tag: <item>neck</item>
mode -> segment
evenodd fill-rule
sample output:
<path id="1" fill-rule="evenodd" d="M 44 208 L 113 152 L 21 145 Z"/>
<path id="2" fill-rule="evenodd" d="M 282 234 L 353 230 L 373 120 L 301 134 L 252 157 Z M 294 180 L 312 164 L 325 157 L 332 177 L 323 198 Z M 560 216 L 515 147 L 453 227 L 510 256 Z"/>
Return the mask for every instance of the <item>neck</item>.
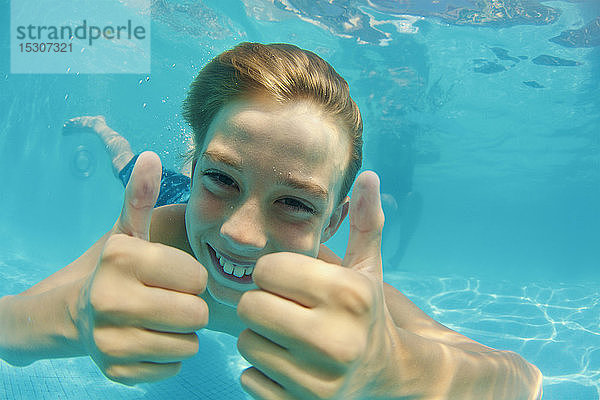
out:
<path id="1" fill-rule="evenodd" d="M 222 304 L 214 299 L 207 290 L 201 294 L 201 298 L 206 302 L 209 310 L 209 324 L 204 328 L 211 330 L 225 333 L 237 337 L 246 327 L 238 317 L 236 308 Z"/>

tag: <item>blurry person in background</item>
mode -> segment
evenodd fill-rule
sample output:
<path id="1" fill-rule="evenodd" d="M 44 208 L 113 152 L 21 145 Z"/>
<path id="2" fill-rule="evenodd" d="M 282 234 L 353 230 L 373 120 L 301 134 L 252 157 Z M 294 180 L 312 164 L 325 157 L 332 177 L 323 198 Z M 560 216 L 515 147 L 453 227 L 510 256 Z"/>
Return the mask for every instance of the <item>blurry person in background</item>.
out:
<path id="1" fill-rule="evenodd" d="M 382 205 L 386 219 L 386 223 L 383 233 L 383 245 L 384 258 L 388 263 L 389 267 L 396 268 L 402 260 L 409 243 L 417 228 L 421 215 L 423 199 L 420 193 L 413 190 L 413 178 L 416 160 L 416 155 L 414 131 L 404 128 L 402 124 L 397 124 L 394 130 L 385 129 L 378 133 L 377 137 L 371 140 L 368 155 L 371 155 L 371 164 L 380 176 Z"/>

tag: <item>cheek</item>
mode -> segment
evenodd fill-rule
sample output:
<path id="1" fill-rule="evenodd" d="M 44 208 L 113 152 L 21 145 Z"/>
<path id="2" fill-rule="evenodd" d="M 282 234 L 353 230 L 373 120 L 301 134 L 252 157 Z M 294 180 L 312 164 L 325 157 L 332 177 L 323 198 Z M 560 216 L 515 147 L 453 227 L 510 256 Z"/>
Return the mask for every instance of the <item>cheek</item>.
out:
<path id="1" fill-rule="evenodd" d="M 220 220 L 226 207 L 226 203 L 222 200 L 221 200 L 205 189 L 201 187 L 193 193 L 187 206 L 191 208 L 191 216 L 195 224 L 200 225 L 211 224 Z"/>
<path id="2" fill-rule="evenodd" d="M 319 229 L 312 224 L 307 224 L 303 225 L 297 224 L 282 224 L 276 227 L 273 227 L 273 231 L 277 234 L 273 236 L 279 237 L 279 247 L 284 251 L 291 251 L 310 256 L 316 256 L 319 248 L 321 233 Z"/>

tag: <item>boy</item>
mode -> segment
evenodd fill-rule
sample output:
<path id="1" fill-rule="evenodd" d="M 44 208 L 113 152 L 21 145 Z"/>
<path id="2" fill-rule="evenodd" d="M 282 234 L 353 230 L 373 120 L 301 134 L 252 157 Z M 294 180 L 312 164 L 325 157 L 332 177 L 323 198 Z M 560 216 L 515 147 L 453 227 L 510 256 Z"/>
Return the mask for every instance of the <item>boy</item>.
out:
<path id="1" fill-rule="evenodd" d="M 123 209 L 114 227 L 73 263 L 19 295 L 0 298 L 0 356 L 14 365 L 25 365 L 41 358 L 89 355 L 108 378 L 127 384 L 163 379 L 178 373 L 182 361 L 198 351 L 197 329 L 215 329 L 238 337 L 238 351 L 253 365 L 241 375 L 242 387 L 256 399 L 389 399 L 394 398 L 535 399 L 541 395 L 541 373 L 518 355 L 485 347 L 433 321 L 394 288 L 382 282 L 381 244 L 383 220 L 377 175 L 367 171 L 357 178 L 351 203 L 347 195 L 362 162 L 362 120 L 345 82 L 327 63 L 314 54 L 291 45 L 243 43 L 213 59 L 197 76 L 184 103 L 184 115 L 194 130 L 191 189 L 188 204 L 170 205 L 153 210 L 160 190 L 161 162 L 153 152 L 139 155 L 126 189 Z M 343 261 L 322 245 L 338 228 L 347 214 L 350 219 L 350 237 Z"/>

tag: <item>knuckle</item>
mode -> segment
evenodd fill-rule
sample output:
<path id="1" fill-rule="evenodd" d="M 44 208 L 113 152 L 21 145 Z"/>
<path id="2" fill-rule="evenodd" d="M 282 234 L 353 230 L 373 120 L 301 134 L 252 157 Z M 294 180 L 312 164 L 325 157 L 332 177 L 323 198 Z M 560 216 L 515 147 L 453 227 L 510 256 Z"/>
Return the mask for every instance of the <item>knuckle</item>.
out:
<path id="1" fill-rule="evenodd" d="M 289 263 L 290 257 L 295 257 L 298 255 L 294 253 L 280 252 L 274 253 L 269 253 L 262 256 L 256 262 L 252 276 L 255 281 L 261 281 L 265 277 L 272 275 L 273 271 L 277 269 L 280 265 L 284 265 Z"/>
<path id="2" fill-rule="evenodd" d="M 237 314 L 243 321 L 247 321 L 250 316 L 252 311 L 255 309 L 257 300 L 259 299 L 259 290 L 255 289 L 254 290 L 250 290 L 243 293 L 238 303 L 237 310 Z"/>
<path id="3" fill-rule="evenodd" d="M 123 344 L 124 340 L 118 340 L 119 338 L 115 336 L 111 330 L 107 329 L 100 329 L 96 328 L 93 333 L 93 338 L 96 349 L 102 354 L 106 357 L 117 359 L 122 358 L 126 355 L 126 348 Z"/>
<path id="4" fill-rule="evenodd" d="M 182 367 L 182 361 L 177 361 L 179 362 L 175 362 L 166 364 L 165 370 L 163 370 L 161 375 L 154 378 L 150 380 L 158 380 L 167 378 L 172 377 L 176 375 L 181 371 Z"/>
<path id="5" fill-rule="evenodd" d="M 367 278 L 360 275 L 351 275 L 345 274 L 342 278 L 337 280 L 331 292 L 331 300 L 336 304 L 340 306 L 347 311 L 354 315 L 361 316 L 370 313 L 374 305 L 374 296 L 372 286 Z"/>
<path id="6" fill-rule="evenodd" d="M 363 354 L 365 345 L 361 344 L 362 340 L 349 339 L 343 340 L 337 340 L 329 346 L 325 352 L 328 357 L 337 364 L 341 366 L 349 366 L 355 363 Z"/>
<path id="7" fill-rule="evenodd" d="M 99 316 L 104 315 L 109 315 L 114 314 L 118 311 L 120 303 L 117 296 L 113 296 L 109 291 L 105 290 L 101 284 L 95 284 L 90 288 L 89 299 L 89 304 L 94 312 Z"/>
<path id="8" fill-rule="evenodd" d="M 326 331 L 322 330 L 317 335 L 320 339 L 316 344 L 316 350 L 336 365 L 345 370 L 357 362 L 366 352 L 368 340 L 368 329 L 354 324 L 345 327 L 337 324 L 334 326 L 329 326 Z"/>
<path id="9" fill-rule="evenodd" d="M 206 288 L 208 279 L 208 273 L 207 269 L 203 266 L 200 268 L 198 268 L 200 281 L 199 289 L 200 293 L 206 292 Z"/>
<path id="10" fill-rule="evenodd" d="M 260 257 L 255 264 L 254 271 L 253 269 L 252 276 L 254 282 L 258 282 L 262 281 L 263 276 L 268 276 L 268 268 L 270 264 L 272 257 L 271 258 L 272 252 L 271 254 L 267 254 Z"/>
<path id="11" fill-rule="evenodd" d="M 190 322 L 195 331 L 203 328 L 208 324 L 209 320 L 209 309 L 205 301 L 201 298 L 197 296 L 194 296 L 193 304 L 190 308 L 189 314 Z"/>
<path id="12" fill-rule="evenodd" d="M 124 234 L 116 234 L 109 237 L 106 241 L 99 260 L 99 267 L 111 269 L 127 274 L 136 276 L 137 269 L 153 265 L 163 257 L 163 250 L 162 246 L 156 243 L 147 242 L 140 239 L 128 236 Z"/>
<path id="13" fill-rule="evenodd" d="M 338 398 L 338 395 L 343 386 L 343 379 L 339 378 L 335 379 L 326 381 L 320 380 L 312 386 L 309 390 L 312 394 L 312 395 L 318 399 L 326 400 L 329 399 L 334 399 Z"/>
<path id="14" fill-rule="evenodd" d="M 199 344 L 199 339 L 197 334 L 196 333 L 192 333 L 187 335 L 189 347 L 188 354 L 187 354 L 189 359 L 190 358 L 194 356 L 194 355 L 198 353 L 200 345 Z"/>
<path id="15" fill-rule="evenodd" d="M 132 376 L 132 372 L 128 366 L 124 365 L 108 365 L 104 371 L 105 376 L 111 380 L 122 384 L 130 386 L 139 382 Z"/>
<path id="16" fill-rule="evenodd" d="M 179 360 L 183 360 L 188 359 L 194 357 L 198 353 L 200 345 L 199 344 L 199 339 L 196 333 L 190 333 L 186 334 L 182 334 L 180 338 L 180 342 L 174 354 Z"/>
<path id="17" fill-rule="evenodd" d="M 113 266 L 119 268 L 124 268 L 130 265 L 132 261 L 130 250 L 130 246 L 126 242 L 127 235 L 113 235 L 107 239 L 100 258 L 100 263 L 104 266 Z"/>
<path id="18" fill-rule="evenodd" d="M 123 369 L 119 366 L 115 365 L 109 365 L 103 371 L 106 377 L 113 381 L 118 382 L 120 382 L 120 378 L 122 377 L 120 373 Z"/>
<path id="19" fill-rule="evenodd" d="M 237 349 L 242 356 L 247 359 L 250 357 L 250 352 L 252 348 L 252 332 L 248 329 L 246 329 L 240 333 L 238 337 L 237 344 Z"/>

